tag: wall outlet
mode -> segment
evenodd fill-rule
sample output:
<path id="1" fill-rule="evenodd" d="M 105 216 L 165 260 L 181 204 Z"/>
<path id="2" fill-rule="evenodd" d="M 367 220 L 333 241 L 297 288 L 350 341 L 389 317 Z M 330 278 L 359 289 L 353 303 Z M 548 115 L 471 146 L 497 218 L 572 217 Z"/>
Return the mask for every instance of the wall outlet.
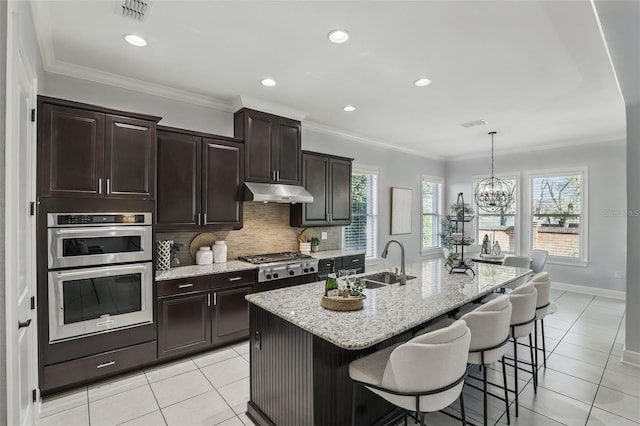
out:
<path id="1" fill-rule="evenodd" d="M 321 240 L 326 240 L 328 239 L 328 235 L 327 232 L 321 232 Z"/>
<path id="2" fill-rule="evenodd" d="M 620 271 L 615 271 L 614 273 L 614 277 L 617 279 L 622 279 L 622 272 Z"/>

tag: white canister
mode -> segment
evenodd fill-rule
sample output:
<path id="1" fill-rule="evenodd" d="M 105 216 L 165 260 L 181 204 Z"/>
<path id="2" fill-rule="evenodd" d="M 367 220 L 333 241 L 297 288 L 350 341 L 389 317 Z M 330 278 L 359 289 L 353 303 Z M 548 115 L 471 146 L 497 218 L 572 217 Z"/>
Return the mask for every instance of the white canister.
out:
<path id="1" fill-rule="evenodd" d="M 227 246 L 224 240 L 216 241 L 212 247 L 213 251 L 213 259 L 214 263 L 223 263 L 227 262 Z"/>
<path id="2" fill-rule="evenodd" d="M 204 246 L 199 248 L 199 249 L 196 253 L 196 263 L 199 265 L 205 265 L 212 264 L 213 262 L 213 254 L 210 247 L 206 246 Z"/>

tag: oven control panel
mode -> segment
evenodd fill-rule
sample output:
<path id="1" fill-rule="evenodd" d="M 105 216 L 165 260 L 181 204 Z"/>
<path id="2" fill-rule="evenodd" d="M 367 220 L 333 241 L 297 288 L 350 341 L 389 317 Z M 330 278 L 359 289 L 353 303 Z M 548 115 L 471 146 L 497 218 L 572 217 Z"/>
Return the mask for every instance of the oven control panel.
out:
<path id="1" fill-rule="evenodd" d="M 82 214 L 76 213 L 50 213 L 48 216 L 48 227 L 62 227 L 85 226 L 110 225 L 151 225 L 151 213 L 86 213 Z"/>

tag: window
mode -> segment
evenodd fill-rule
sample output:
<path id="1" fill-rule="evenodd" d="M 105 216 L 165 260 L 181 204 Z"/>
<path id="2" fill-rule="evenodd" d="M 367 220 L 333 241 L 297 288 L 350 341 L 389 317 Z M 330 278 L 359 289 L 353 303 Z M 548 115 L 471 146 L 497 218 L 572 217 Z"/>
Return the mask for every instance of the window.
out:
<path id="1" fill-rule="evenodd" d="M 500 179 L 513 186 L 514 190 L 514 198 L 512 203 L 509 207 L 496 212 L 489 212 L 481 209 L 475 204 L 477 221 L 477 233 L 476 244 L 482 244 L 486 235 L 491 245 L 497 241 L 503 252 L 515 253 L 517 245 L 517 223 L 516 216 L 517 212 L 518 182 L 517 178 L 512 176 L 500 176 Z M 474 187 L 480 181 L 478 178 L 474 183 Z"/>
<path id="2" fill-rule="evenodd" d="M 352 224 L 344 228 L 343 235 L 343 248 L 347 250 L 364 250 L 366 259 L 376 257 L 377 253 L 378 223 L 378 193 L 377 184 L 378 174 L 377 170 L 367 170 L 354 167 L 352 174 Z"/>
<path id="3" fill-rule="evenodd" d="M 442 213 L 442 179 L 426 176 L 422 176 L 422 183 L 421 187 L 422 197 L 422 254 L 431 249 L 439 247 L 440 243 L 439 239 L 440 217 Z"/>
<path id="4" fill-rule="evenodd" d="M 530 176 L 531 228 L 531 248 L 547 250 L 549 255 L 567 259 L 586 260 L 586 210 L 585 196 L 586 190 L 585 171 L 575 171 L 571 172 L 536 174 Z"/>

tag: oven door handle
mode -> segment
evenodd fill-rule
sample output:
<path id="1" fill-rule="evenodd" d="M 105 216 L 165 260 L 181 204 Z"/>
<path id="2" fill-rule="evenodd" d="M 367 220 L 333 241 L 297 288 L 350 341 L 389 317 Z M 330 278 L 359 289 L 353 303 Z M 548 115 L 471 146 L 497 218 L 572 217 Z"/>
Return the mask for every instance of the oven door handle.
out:
<path id="1" fill-rule="evenodd" d="M 131 265 L 111 266 L 106 267 L 104 265 L 97 268 L 88 268 L 65 271 L 57 271 L 56 274 L 59 279 L 63 279 L 69 277 L 85 277 L 88 279 L 95 278 L 99 278 L 103 276 L 111 276 L 119 274 L 123 272 L 132 272 L 143 271 L 147 268 L 145 264 L 135 264 Z M 101 275 L 94 275 L 98 273 Z"/>
<path id="2" fill-rule="evenodd" d="M 97 227 L 85 228 L 87 227 L 79 228 L 61 228 L 54 231 L 55 235 L 84 234 L 93 237 L 97 237 L 114 232 L 118 232 L 121 236 L 136 235 L 149 231 L 150 227 L 134 226 L 116 226 L 112 227 Z"/>
<path id="3" fill-rule="evenodd" d="M 62 311 L 64 311 L 64 296 L 63 282 L 61 281 L 59 282 L 58 283 L 58 291 L 59 309 Z"/>

